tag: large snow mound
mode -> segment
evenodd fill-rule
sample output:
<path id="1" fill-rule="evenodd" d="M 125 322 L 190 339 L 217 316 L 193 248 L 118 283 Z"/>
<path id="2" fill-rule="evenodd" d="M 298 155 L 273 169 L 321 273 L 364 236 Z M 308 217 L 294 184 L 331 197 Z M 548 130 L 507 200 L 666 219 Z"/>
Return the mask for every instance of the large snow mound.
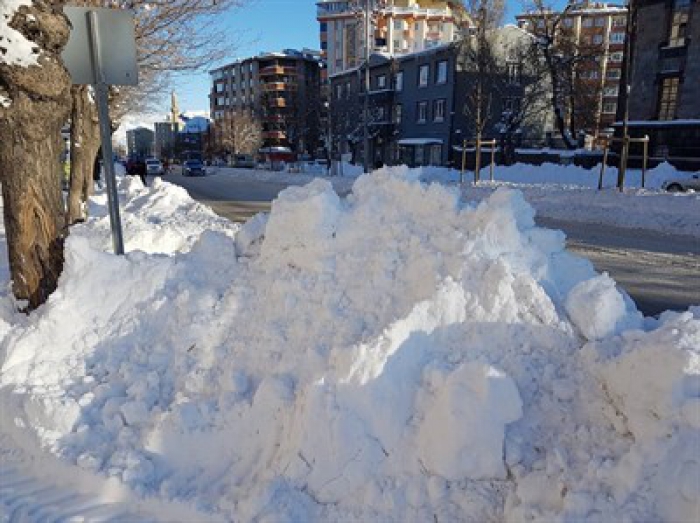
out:
<path id="1" fill-rule="evenodd" d="M 689 520 L 698 512 L 696 448 L 700 397 L 700 309 L 646 320 L 608 277 L 596 274 L 590 263 L 565 252 L 563 233 L 535 227 L 533 210 L 516 190 L 500 189 L 478 205 L 461 205 L 458 191 L 409 179 L 400 169 L 359 177 L 349 198 L 341 200 L 323 179 L 281 192 L 269 215 L 258 215 L 238 231 L 189 201 L 180 190 L 164 183 L 142 190 L 123 180 L 121 193 L 129 210 L 127 242 L 141 247 L 122 258 L 106 253 L 108 222 L 100 214 L 72 233 L 66 245 L 66 265 L 58 291 L 31 317 L 8 317 L 0 349 L 0 419 L 29 445 L 34 444 L 85 470 L 112 477 L 142 495 L 193 503 L 194 508 L 224 519 L 277 521 L 350 520 Z"/>

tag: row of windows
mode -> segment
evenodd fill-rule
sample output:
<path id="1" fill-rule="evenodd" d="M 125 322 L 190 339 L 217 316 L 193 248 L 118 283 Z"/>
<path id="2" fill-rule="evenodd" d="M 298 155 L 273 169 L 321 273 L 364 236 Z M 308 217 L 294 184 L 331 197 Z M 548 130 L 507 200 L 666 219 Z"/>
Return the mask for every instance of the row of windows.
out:
<path id="1" fill-rule="evenodd" d="M 447 83 L 448 67 L 447 59 L 436 63 L 434 81 L 435 85 L 442 85 Z M 387 74 L 375 75 L 371 80 L 371 90 L 383 90 L 389 88 L 389 80 Z M 424 64 L 419 67 L 418 82 L 418 87 L 428 87 L 430 78 L 430 64 Z M 338 83 L 335 88 L 336 99 L 349 98 L 353 89 L 349 81 L 344 84 Z M 404 71 L 398 71 L 394 77 L 393 89 L 400 92 L 404 87 Z"/>
<path id="2" fill-rule="evenodd" d="M 586 71 L 582 71 L 579 76 L 583 79 L 588 79 L 595 80 L 600 78 L 600 71 L 596 70 L 590 70 Z M 616 68 L 606 70 L 606 79 L 619 79 L 621 76 L 621 70 Z"/>
<path id="3" fill-rule="evenodd" d="M 446 113 L 446 99 L 438 99 L 433 101 L 432 108 L 432 122 L 444 122 Z M 417 102 L 416 117 L 416 122 L 420 124 L 427 123 L 429 118 L 429 101 L 421 101 Z"/>

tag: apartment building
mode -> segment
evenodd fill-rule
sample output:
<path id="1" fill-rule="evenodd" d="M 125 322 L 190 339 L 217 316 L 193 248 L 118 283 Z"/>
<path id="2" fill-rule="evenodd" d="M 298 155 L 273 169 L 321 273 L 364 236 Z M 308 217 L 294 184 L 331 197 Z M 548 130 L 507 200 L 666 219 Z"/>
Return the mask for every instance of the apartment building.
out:
<path id="1" fill-rule="evenodd" d="M 441 0 L 374 0 L 371 35 L 370 52 L 380 52 L 392 55 L 403 55 L 417 52 L 451 42 L 459 38 L 463 28 L 469 25 L 460 2 Z M 320 40 L 323 56 L 327 63 L 328 75 L 333 75 L 360 65 L 365 55 L 365 39 L 362 13 L 356 8 L 363 3 L 350 0 L 322 0 L 317 3 L 317 19 L 320 25 Z"/>
<path id="2" fill-rule="evenodd" d="M 653 120 L 700 119 L 700 2 L 696 0 L 637 0 L 637 29 L 635 35 L 631 75 L 632 95 L 630 99 L 630 120 Z"/>
<path id="3" fill-rule="evenodd" d="M 279 53 L 267 53 L 234 62 L 211 71 L 210 111 L 213 121 L 221 120 L 226 112 L 247 111 L 260 119 L 263 131 L 263 147 L 287 148 L 296 153 L 314 154 L 319 147 L 321 138 L 320 119 L 321 106 L 320 91 L 321 62 L 319 52 L 286 50 Z"/>
<path id="4" fill-rule="evenodd" d="M 128 155 L 133 158 L 144 158 L 153 156 L 154 148 L 154 131 L 144 127 L 140 127 L 126 131 Z"/>
<path id="5" fill-rule="evenodd" d="M 681 169 L 700 170 L 700 0 L 636 0 L 636 30 L 633 37 L 630 83 L 629 114 L 629 134 L 634 138 L 649 137 L 649 164 L 654 165 L 666 160 Z M 642 152 L 640 146 L 634 144 L 631 151 L 632 160 L 640 160 Z M 618 121 L 623 119 L 624 93 L 621 93 Z"/>
<path id="6" fill-rule="evenodd" d="M 419 52 L 393 57 L 377 54 L 370 58 L 370 90 L 365 94 L 362 70 L 358 69 L 336 74 L 330 78 L 333 154 L 350 154 L 354 163 L 360 163 L 364 156 L 363 104 L 367 95 L 369 111 L 368 119 L 369 155 L 371 165 L 404 164 L 411 166 L 428 165 L 458 165 L 464 140 L 474 140 L 476 136 L 472 95 L 478 73 L 475 64 L 468 59 L 460 42 L 453 42 Z M 483 136 L 484 139 L 500 139 L 498 123 L 506 112 L 523 97 L 526 87 L 519 74 L 505 74 L 491 102 Z M 505 64 L 513 49 L 529 44 L 530 36 L 517 27 L 509 26 L 494 32 L 500 57 Z M 542 138 L 544 123 L 532 125 L 529 119 L 522 127 L 519 134 L 529 137 L 535 134 Z"/>
<path id="7" fill-rule="evenodd" d="M 591 104 L 595 108 L 591 120 L 584 123 L 585 131 L 594 135 L 609 128 L 615 122 L 624 55 L 624 48 L 627 19 L 627 7 L 590 1 L 572 3 L 562 12 L 545 11 L 525 13 L 517 16 L 518 26 L 536 35 L 541 35 L 549 24 L 557 23 L 557 36 L 566 39 L 585 53 L 595 54 L 595 59 L 582 60 L 577 72 L 576 89 L 582 104 L 586 105 Z"/>

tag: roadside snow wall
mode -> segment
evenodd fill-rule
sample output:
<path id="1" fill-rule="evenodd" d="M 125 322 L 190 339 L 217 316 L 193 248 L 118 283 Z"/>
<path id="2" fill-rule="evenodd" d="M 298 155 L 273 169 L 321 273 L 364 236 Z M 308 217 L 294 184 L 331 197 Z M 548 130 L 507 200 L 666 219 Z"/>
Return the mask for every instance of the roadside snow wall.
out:
<path id="1" fill-rule="evenodd" d="M 698 511 L 698 434 L 700 311 L 645 320 L 608 277 L 596 274 L 590 263 L 565 252 L 563 233 L 534 227 L 533 210 L 516 191 L 501 189 L 477 206 L 462 207 L 456 191 L 407 179 L 402 169 L 359 177 L 349 198 L 341 201 L 325 180 L 283 191 L 269 216 L 259 215 L 238 231 L 190 203 L 180 190 L 162 182 L 145 190 L 124 179 L 121 190 L 130 211 L 127 243 L 158 246 L 119 257 L 105 253 L 109 228 L 104 215 L 74 229 L 67 243 L 66 266 L 59 288 L 46 305 L 29 317 L 3 315 L 0 390 L 2 426 L 80 468 L 117 479 L 141 495 L 184 501 L 223 519 L 272 521 L 357 520 L 367 521 L 626 520 L 690 519 Z"/>

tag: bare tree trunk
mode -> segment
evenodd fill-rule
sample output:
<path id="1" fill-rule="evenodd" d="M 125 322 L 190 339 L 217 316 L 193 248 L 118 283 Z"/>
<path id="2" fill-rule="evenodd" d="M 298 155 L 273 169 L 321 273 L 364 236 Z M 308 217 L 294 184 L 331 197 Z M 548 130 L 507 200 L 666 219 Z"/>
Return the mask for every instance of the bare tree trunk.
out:
<path id="1" fill-rule="evenodd" d="M 71 91 L 72 104 L 71 119 L 71 148 L 70 152 L 71 164 L 70 189 L 69 191 L 67 221 L 68 225 L 72 225 L 85 219 L 85 206 L 92 192 L 93 184 L 93 166 L 100 145 L 99 126 L 95 104 L 91 101 L 87 86 L 72 86 Z"/>
<path id="2" fill-rule="evenodd" d="M 0 62 L 0 92 L 10 102 L 0 105 L 0 164 L 4 210 L 4 218 L 13 288 L 16 298 L 27 301 L 31 310 L 42 304 L 55 289 L 63 266 L 64 214 L 61 186 L 60 154 L 62 145 L 60 131 L 68 115 L 70 79 L 59 58 L 59 54 L 67 41 L 69 33 L 67 21 L 57 8 L 61 3 L 44 0 L 34 0 L 30 6 L 21 7 L 8 23 L 36 46 L 37 65 L 25 66 Z"/>

